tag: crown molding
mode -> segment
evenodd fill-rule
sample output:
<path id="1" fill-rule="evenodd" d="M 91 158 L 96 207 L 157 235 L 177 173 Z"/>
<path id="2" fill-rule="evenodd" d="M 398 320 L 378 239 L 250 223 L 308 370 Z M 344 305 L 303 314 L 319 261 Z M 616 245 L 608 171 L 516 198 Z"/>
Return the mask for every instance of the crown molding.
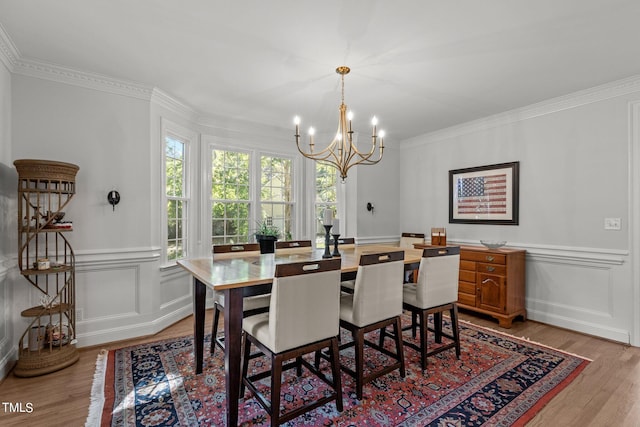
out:
<path id="1" fill-rule="evenodd" d="M 154 104 L 164 108 L 186 119 L 196 122 L 199 116 L 198 112 L 190 106 L 180 101 L 158 88 L 153 88 L 150 101 Z"/>
<path id="2" fill-rule="evenodd" d="M 14 65 L 14 73 L 27 76 L 48 80 L 101 91 L 150 101 L 152 92 L 152 87 L 93 73 L 81 71 L 53 64 L 42 62 L 37 60 L 20 58 Z"/>
<path id="3" fill-rule="evenodd" d="M 10 72 L 13 72 L 15 64 L 20 56 L 19 52 L 17 48 L 13 43 L 10 37 L 1 24 L 0 27 L 0 60 Z"/>
<path id="4" fill-rule="evenodd" d="M 547 100 L 524 107 L 493 115 L 411 138 L 402 142 L 401 148 L 409 148 L 419 146 L 461 136 L 467 134 L 538 117 L 617 97 L 640 92 L 640 74 L 631 77 L 608 83 Z"/>

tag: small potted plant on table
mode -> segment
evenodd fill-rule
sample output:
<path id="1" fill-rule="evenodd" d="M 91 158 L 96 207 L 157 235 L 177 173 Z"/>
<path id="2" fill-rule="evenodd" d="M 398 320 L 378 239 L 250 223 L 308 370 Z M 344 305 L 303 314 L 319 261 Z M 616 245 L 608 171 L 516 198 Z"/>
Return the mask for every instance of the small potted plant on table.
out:
<path id="1" fill-rule="evenodd" d="M 260 246 L 260 251 L 262 254 L 275 252 L 275 243 L 280 236 L 280 232 L 279 228 L 273 225 L 272 217 L 268 217 L 262 221 L 258 221 L 258 228 L 254 234 L 256 239 Z"/>

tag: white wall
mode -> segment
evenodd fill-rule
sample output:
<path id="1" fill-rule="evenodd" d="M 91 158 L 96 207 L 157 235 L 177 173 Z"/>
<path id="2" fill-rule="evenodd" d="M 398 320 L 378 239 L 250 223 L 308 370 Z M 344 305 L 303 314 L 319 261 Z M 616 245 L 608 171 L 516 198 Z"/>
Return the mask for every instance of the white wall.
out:
<path id="1" fill-rule="evenodd" d="M 398 220 L 400 216 L 400 195 L 398 191 L 400 187 L 399 164 L 399 157 L 400 151 L 398 142 L 392 143 L 387 142 L 383 158 L 378 164 L 369 166 L 357 166 L 351 169 L 347 181 L 351 180 L 355 181 L 355 191 L 352 190 L 351 211 L 355 211 L 357 226 L 356 236 L 359 244 L 387 242 L 398 242 L 401 233 Z M 367 203 L 371 203 L 374 208 L 371 212 L 367 210 Z M 353 185 L 351 182 L 346 185 Z"/>
<path id="2" fill-rule="evenodd" d="M 16 269 L 14 265 L 16 261 L 17 243 L 17 237 L 15 231 L 17 227 L 17 190 L 17 174 L 12 164 L 11 147 L 11 105 L 12 101 L 11 80 L 11 73 L 0 61 L 0 378 L 4 378 L 11 367 L 17 351 L 16 339 L 13 329 L 13 318 L 20 315 L 13 306 L 13 289 L 10 277 L 15 275 Z"/>
<path id="3" fill-rule="evenodd" d="M 411 208 L 401 210 L 401 228 L 427 232 L 434 226 L 447 226 L 448 241 L 477 244 L 480 239 L 507 240 L 509 245 L 527 249 L 526 276 L 526 303 L 528 318 L 637 345 L 631 338 L 635 333 L 632 273 L 629 243 L 631 238 L 630 215 L 630 101 L 640 99 L 640 95 L 632 90 L 615 92 L 616 86 L 596 88 L 590 93 L 582 93 L 406 141 L 402 146 L 400 177 L 400 203 Z M 520 213 L 518 226 L 448 224 L 448 170 L 500 163 L 520 160 Z M 604 217 L 621 218 L 621 231 L 604 230 Z"/>
<path id="4" fill-rule="evenodd" d="M 70 239 L 76 255 L 77 329 L 79 346 L 87 345 L 156 332 L 159 307 L 159 247 L 154 246 L 152 227 L 149 220 L 152 205 L 150 161 L 149 100 L 17 74 L 13 76 L 13 159 L 30 158 L 56 160 L 77 164 L 80 168 L 77 177 L 77 193 L 67 208 L 65 219 L 73 221 L 75 227 Z M 121 195 L 121 201 L 114 211 L 105 198 L 110 189 L 117 189 Z M 30 288 L 23 280 L 15 286 Z M 31 301 L 38 295 L 30 295 Z"/>

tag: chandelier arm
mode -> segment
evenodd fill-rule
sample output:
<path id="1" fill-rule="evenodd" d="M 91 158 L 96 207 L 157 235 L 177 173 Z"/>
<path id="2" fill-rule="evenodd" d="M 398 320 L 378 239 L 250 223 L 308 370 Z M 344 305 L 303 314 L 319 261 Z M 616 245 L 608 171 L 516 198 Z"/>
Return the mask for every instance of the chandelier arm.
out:
<path id="1" fill-rule="evenodd" d="M 333 149 L 336 141 L 332 141 L 327 147 L 320 151 L 313 153 L 309 152 L 309 153 L 302 150 L 297 139 L 297 147 L 300 153 L 305 157 L 315 160 L 324 160 L 324 158 L 328 158 L 333 153 Z M 325 153 L 327 153 L 325 157 Z"/>
<path id="2" fill-rule="evenodd" d="M 359 151 L 355 145 L 351 144 L 350 150 L 350 154 L 347 160 L 347 164 L 348 163 L 357 155 L 361 160 L 357 162 L 360 164 L 369 159 L 375 152 L 377 145 L 376 140 L 374 140 L 370 151 L 366 154 Z"/>

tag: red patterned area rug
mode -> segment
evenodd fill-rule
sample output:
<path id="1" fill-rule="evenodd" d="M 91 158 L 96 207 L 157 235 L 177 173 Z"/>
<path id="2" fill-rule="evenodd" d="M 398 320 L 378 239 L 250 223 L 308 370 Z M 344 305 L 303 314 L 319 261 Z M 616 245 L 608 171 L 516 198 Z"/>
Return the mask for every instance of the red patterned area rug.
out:
<path id="1" fill-rule="evenodd" d="M 584 358 L 461 321 L 462 356 L 457 360 L 454 350 L 448 350 L 428 359 L 428 370 L 422 375 L 417 352 L 405 346 L 406 378 L 401 378 L 397 371 L 365 386 L 363 400 L 356 400 L 353 379 L 342 373 L 344 412 L 338 413 L 333 402 L 295 419 L 286 425 L 293 426 L 517 426 L 526 424 L 540 409 L 579 375 L 589 362 Z M 87 426 L 225 426 L 224 362 L 221 351 L 217 350 L 215 357 L 205 357 L 205 366 L 202 374 L 195 376 L 193 366 L 193 338 L 188 336 L 104 352 L 98 359 L 90 411 Z M 300 378 L 292 370 L 285 373 L 281 399 L 283 409 L 299 406 L 300 402 L 312 400 L 326 390 L 326 384 L 305 371 Z M 269 417 L 247 392 L 239 407 L 240 423 L 244 426 L 269 426 Z M 386 358 L 373 351 L 364 355 L 369 369 L 386 362 Z M 258 357 L 250 363 L 252 372 L 268 369 L 269 362 Z M 341 353 L 341 363 L 350 364 L 353 355 L 348 350 Z M 403 338 L 412 340 L 408 330 Z M 329 373 L 328 364 L 323 361 L 325 370 Z"/>

